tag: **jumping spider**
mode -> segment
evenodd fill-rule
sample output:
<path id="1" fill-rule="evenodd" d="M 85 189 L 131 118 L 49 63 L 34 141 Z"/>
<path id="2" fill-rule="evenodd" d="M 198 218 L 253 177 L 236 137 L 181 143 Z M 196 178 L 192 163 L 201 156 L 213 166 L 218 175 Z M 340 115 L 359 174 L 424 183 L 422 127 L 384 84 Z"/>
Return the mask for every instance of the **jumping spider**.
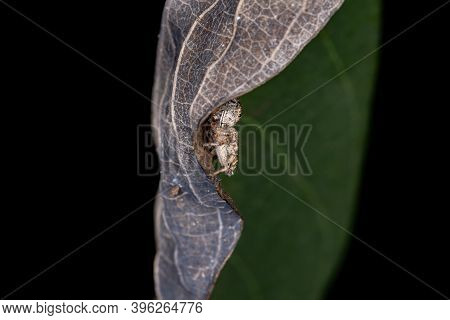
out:
<path id="1" fill-rule="evenodd" d="M 239 120 L 241 116 L 241 105 L 237 99 L 233 99 L 220 106 L 217 110 L 213 112 L 205 123 L 206 127 L 205 133 L 207 142 L 202 145 L 207 148 L 208 148 L 212 155 L 216 156 L 218 161 L 222 167 L 211 174 L 212 178 L 220 173 L 224 173 L 229 176 L 233 175 L 233 174 L 238 162 L 238 133 L 234 126 Z"/>

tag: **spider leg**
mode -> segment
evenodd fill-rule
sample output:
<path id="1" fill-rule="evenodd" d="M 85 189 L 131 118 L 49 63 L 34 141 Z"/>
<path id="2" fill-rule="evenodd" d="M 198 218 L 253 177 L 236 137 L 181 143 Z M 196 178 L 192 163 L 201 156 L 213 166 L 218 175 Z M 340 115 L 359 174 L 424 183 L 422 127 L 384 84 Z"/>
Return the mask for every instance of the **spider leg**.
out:
<path id="1" fill-rule="evenodd" d="M 219 174 L 227 171 L 229 169 L 226 167 L 224 167 L 216 171 L 209 176 L 214 177 Z"/>
<path id="2" fill-rule="evenodd" d="M 220 144 L 215 142 L 213 143 L 204 143 L 203 146 L 206 147 L 212 147 L 219 146 Z"/>

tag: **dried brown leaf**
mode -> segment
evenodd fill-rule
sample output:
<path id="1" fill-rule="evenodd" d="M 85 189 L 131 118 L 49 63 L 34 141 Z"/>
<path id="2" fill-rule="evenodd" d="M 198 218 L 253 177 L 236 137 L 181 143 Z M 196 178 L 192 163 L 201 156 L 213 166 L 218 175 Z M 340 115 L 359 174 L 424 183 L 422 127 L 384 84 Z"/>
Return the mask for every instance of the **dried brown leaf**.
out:
<path id="1" fill-rule="evenodd" d="M 199 163 L 194 148 L 197 131 L 202 121 L 218 106 L 255 88 L 279 73 L 323 27 L 344 0 L 167 0 L 163 14 L 153 92 L 153 106 L 152 115 L 158 153 L 160 158 L 161 176 L 158 201 L 155 207 L 157 250 L 154 273 L 157 297 L 164 299 L 205 299 L 209 296 L 220 271 L 236 245 L 242 229 L 242 220 L 228 202 L 223 199 L 214 181 L 207 176 Z"/>

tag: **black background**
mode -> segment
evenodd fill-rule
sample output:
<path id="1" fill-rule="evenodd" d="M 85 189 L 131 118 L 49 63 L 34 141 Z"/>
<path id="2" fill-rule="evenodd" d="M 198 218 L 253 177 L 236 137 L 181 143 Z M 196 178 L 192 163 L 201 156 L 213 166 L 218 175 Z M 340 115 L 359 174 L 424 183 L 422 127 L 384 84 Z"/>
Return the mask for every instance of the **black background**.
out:
<path id="1" fill-rule="evenodd" d="M 2 192 L 0 231 L 0 296 L 15 299 L 153 299 L 152 262 L 154 253 L 152 203 L 148 203 L 156 193 L 157 177 L 137 176 L 136 125 L 150 123 L 150 103 L 146 97 L 151 97 L 154 57 L 163 1 L 139 1 L 115 4 L 109 1 L 18 1 L 8 0 L 9 4 L 134 88 L 138 94 L 0 2 L 0 26 L 1 44 L 0 75 L 3 83 L 0 88 L 2 160 Z M 446 259 L 449 242 L 447 218 L 448 213 L 446 141 L 448 97 L 449 52 L 447 48 L 450 12 L 449 4 L 382 49 L 371 132 L 354 233 L 439 291 L 450 297 L 449 263 Z M 352 241 L 342 267 L 331 286 L 327 298 L 338 299 L 438 299 L 442 296 L 357 241 Z M 446 1 L 406 2 L 386 0 L 383 11 L 383 42 L 388 40 Z M 147 201 L 148 204 L 12 294 L 8 294 Z"/>

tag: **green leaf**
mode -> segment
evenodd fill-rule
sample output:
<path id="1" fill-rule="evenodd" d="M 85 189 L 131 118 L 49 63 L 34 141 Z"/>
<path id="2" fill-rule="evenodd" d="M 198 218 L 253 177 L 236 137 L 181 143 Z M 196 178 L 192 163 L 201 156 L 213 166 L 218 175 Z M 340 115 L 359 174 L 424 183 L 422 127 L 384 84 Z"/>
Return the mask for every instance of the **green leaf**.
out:
<path id="1" fill-rule="evenodd" d="M 343 230 L 322 216 L 319 212 L 347 230 L 351 229 L 359 183 L 377 64 L 376 54 L 371 55 L 344 73 L 340 73 L 375 49 L 379 41 L 380 0 L 347 0 L 328 25 L 280 75 L 241 99 L 244 114 L 240 130 L 241 137 L 240 164 L 242 170 L 232 177 L 223 179 L 224 189 L 230 194 L 245 222 L 243 234 L 236 249 L 219 278 L 212 297 L 220 299 L 317 299 L 323 296 L 344 255 L 349 236 Z M 303 150 L 313 174 L 282 175 L 266 174 L 247 175 L 250 171 L 246 159 L 259 154 L 259 159 L 268 159 L 275 154 L 282 154 L 292 147 L 276 146 L 271 150 L 267 147 L 273 142 L 268 132 L 288 127 L 294 125 L 300 128 L 310 125 L 312 129 Z M 258 144 L 245 133 L 250 123 L 261 127 L 262 137 Z M 284 165 L 291 166 L 295 162 L 290 156 Z M 297 145 L 296 156 L 300 153 Z"/>

